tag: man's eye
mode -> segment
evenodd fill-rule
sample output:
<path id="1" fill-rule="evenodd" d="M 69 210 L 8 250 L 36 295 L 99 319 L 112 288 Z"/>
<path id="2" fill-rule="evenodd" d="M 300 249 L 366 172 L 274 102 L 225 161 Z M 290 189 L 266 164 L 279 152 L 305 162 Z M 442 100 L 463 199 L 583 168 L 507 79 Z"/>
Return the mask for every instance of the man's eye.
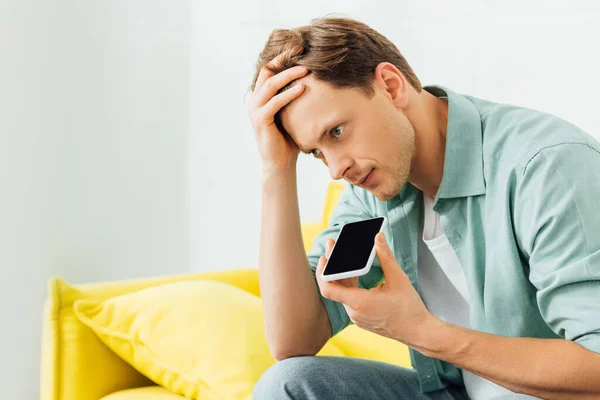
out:
<path id="1" fill-rule="evenodd" d="M 319 149 L 313 149 L 309 151 L 309 154 L 313 155 L 315 158 L 320 156 L 321 152 Z"/>
<path id="2" fill-rule="evenodd" d="M 340 137 L 342 135 L 343 131 L 343 126 L 339 126 L 337 127 L 336 127 L 331 130 L 331 134 L 335 137 Z"/>

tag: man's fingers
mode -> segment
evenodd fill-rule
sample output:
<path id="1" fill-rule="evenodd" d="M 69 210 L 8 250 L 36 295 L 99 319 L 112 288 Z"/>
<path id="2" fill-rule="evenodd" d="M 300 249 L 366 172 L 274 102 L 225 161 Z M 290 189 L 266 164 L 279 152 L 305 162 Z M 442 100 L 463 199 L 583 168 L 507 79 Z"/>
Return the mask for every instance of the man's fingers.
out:
<path id="1" fill-rule="evenodd" d="M 376 252 L 378 257 L 383 264 L 384 260 L 380 259 L 383 258 L 387 260 L 392 259 L 395 263 L 395 258 L 393 253 L 389 247 L 387 241 L 383 232 L 381 232 L 376 235 L 375 242 Z"/>
<path id="2" fill-rule="evenodd" d="M 268 102 L 263 109 L 265 118 L 271 119 L 274 118 L 275 114 L 281 110 L 285 106 L 293 100 L 298 97 L 303 93 L 305 87 L 301 84 L 297 84 L 291 88 L 271 98 Z"/>
<path id="3" fill-rule="evenodd" d="M 257 92 L 263 85 L 266 80 L 274 74 L 268 70 L 265 65 L 261 70 L 257 79 L 255 86 L 255 92 Z M 275 69 L 281 65 L 281 61 L 287 53 L 281 53 L 269 62 L 267 65 Z M 303 51 L 302 46 L 294 51 L 293 55 L 297 55 Z"/>
<path id="4" fill-rule="evenodd" d="M 253 91 L 257 92 L 268 78 L 274 74 L 267 69 L 267 65 L 260 69 L 259 75 L 255 84 L 255 90 Z M 272 60 L 267 64 L 273 67 L 277 67 L 280 63 L 280 62 L 284 55 L 284 53 L 280 54 Z"/>
<path id="5" fill-rule="evenodd" d="M 319 259 L 315 272 L 316 278 L 319 285 L 321 287 L 323 283 L 323 281 L 321 278 L 322 272 L 325 264 L 327 260 L 325 256 L 321 256 Z"/>
<path id="6" fill-rule="evenodd" d="M 338 284 L 328 285 L 321 288 L 321 292 L 324 297 L 337 302 L 345 304 L 356 310 L 358 310 L 364 302 L 365 300 L 364 296 L 368 296 L 369 294 L 367 289 L 355 287 L 348 287 Z"/>
<path id="7" fill-rule="evenodd" d="M 326 257 L 330 257 L 331 253 L 332 250 L 335 243 L 335 240 L 331 238 L 328 238 L 326 242 Z"/>
<path id="8" fill-rule="evenodd" d="M 318 276 L 317 277 L 320 281 L 320 277 L 326 263 L 330 254 L 332 249 L 335 242 L 333 239 L 330 238 L 326 240 L 326 255 L 320 257 L 315 271 Z"/>
<path id="9" fill-rule="evenodd" d="M 341 286 L 346 279 L 341 280 L 327 281 L 322 280 L 321 276 L 328 258 L 325 256 L 320 256 L 315 272 L 320 289 L 321 288 L 332 285 Z M 335 242 L 333 239 L 328 239 L 326 242 L 326 254 L 329 255 L 333 246 Z"/>
<path id="10" fill-rule="evenodd" d="M 290 83 L 304 76 L 308 73 L 308 68 L 301 66 L 296 66 L 285 70 L 273 76 L 272 74 L 268 77 L 263 85 L 255 91 L 256 95 L 256 101 L 259 106 L 261 106 L 267 103 L 276 96 L 281 89 Z M 279 94 L 285 93 L 294 88 L 291 88 Z"/>
<path id="11" fill-rule="evenodd" d="M 346 287 L 358 287 L 358 277 L 353 277 L 351 278 L 345 278 L 338 281 L 340 284 Z"/>
<path id="12" fill-rule="evenodd" d="M 382 231 L 377 234 L 375 241 L 376 255 L 380 262 L 384 275 L 387 279 L 385 280 L 391 282 L 389 278 L 394 276 L 398 276 L 399 273 L 403 273 L 401 268 L 397 261 L 393 252 L 387 243 L 385 236 Z"/>

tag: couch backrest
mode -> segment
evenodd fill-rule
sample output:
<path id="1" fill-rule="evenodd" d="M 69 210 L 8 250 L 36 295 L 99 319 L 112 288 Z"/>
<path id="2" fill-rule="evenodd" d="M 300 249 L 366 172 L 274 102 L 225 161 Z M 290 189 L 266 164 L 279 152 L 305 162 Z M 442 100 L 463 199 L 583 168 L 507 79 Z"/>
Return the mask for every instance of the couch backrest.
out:
<path id="1" fill-rule="evenodd" d="M 328 189 L 324 206 L 322 219 L 323 229 L 327 226 L 332 214 L 336 207 L 339 201 L 341 195 L 345 187 L 343 183 L 333 181 L 328 185 Z"/>

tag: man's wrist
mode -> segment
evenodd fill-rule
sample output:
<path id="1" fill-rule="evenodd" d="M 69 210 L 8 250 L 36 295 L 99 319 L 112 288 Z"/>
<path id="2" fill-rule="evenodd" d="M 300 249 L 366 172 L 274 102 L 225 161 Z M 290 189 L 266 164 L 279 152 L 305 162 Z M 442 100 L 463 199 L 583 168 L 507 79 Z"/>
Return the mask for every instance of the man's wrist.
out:
<path id="1" fill-rule="evenodd" d="M 426 356 L 439 359 L 447 360 L 456 360 L 468 353 L 474 339 L 470 333 L 471 331 L 460 326 L 452 324 L 434 317 L 427 322 L 421 331 L 421 336 L 419 342 L 414 348 Z"/>
<path id="2" fill-rule="evenodd" d="M 399 338 L 399 341 L 427 356 L 432 357 L 438 356 L 443 353 L 445 348 L 449 345 L 448 341 L 451 328 L 452 325 L 436 317 L 432 314 L 429 314 L 426 319 L 411 330 L 413 334 L 407 338 Z"/>
<path id="3" fill-rule="evenodd" d="M 275 187 L 279 187 L 291 184 L 296 184 L 297 176 L 296 169 L 295 167 L 286 169 L 265 167 L 263 165 L 261 177 L 263 190 Z"/>
<path id="4" fill-rule="evenodd" d="M 263 164 L 261 167 L 261 171 L 262 177 L 263 182 L 274 179 L 284 180 L 288 180 L 293 177 L 295 178 L 297 173 L 296 165 L 289 166 L 284 168 L 280 167 L 271 166 Z"/>

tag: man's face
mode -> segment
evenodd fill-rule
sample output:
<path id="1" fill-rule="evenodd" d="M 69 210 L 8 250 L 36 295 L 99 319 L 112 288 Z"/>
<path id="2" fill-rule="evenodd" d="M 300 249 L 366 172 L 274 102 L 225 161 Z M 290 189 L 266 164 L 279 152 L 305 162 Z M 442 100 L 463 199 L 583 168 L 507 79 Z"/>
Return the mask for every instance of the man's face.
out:
<path id="1" fill-rule="evenodd" d="M 281 124 L 303 152 L 311 152 L 328 166 L 332 180 L 342 179 L 370 191 L 379 199 L 386 201 L 398 194 L 408 179 L 415 148 L 415 135 L 413 127 L 402 111 L 396 107 L 383 88 L 375 86 L 375 95 L 371 98 L 358 89 L 339 89 L 315 79 L 311 74 L 294 83 L 302 82 L 306 87 L 304 93 L 281 110 Z"/>

